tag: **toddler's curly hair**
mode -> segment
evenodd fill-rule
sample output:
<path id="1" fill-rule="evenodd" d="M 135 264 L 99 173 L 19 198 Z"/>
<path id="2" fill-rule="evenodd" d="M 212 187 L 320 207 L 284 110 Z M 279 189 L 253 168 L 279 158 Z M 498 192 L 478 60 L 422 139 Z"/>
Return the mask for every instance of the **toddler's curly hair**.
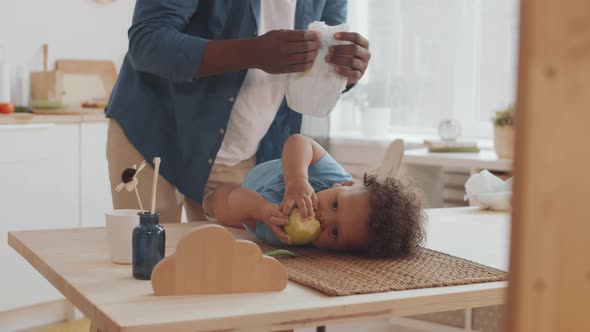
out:
<path id="1" fill-rule="evenodd" d="M 371 209 L 368 226 L 369 241 L 365 251 L 371 257 L 383 257 L 400 258 L 413 255 L 426 239 L 425 229 L 426 217 L 422 208 L 422 201 L 410 184 L 405 184 L 391 176 L 379 181 L 376 176 L 364 174 L 363 183 L 364 189 L 369 192 Z"/>

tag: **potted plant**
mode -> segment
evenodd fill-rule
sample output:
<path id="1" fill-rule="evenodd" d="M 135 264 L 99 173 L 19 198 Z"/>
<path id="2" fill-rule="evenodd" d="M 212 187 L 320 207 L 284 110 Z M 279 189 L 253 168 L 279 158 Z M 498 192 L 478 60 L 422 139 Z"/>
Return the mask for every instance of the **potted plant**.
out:
<path id="1" fill-rule="evenodd" d="M 514 134 L 514 129 L 513 125 L 514 121 L 514 114 L 515 110 L 513 105 L 510 105 L 502 110 L 497 112 L 493 118 L 494 130 L 494 147 L 498 157 L 502 158 L 513 159 Z"/>

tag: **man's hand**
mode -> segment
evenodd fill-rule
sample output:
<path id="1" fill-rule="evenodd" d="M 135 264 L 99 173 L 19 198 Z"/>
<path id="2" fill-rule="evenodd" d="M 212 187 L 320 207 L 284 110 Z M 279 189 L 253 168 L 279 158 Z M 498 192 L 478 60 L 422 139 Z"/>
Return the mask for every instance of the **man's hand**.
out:
<path id="1" fill-rule="evenodd" d="M 298 206 L 301 216 L 306 219 L 313 215 L 313 211 L 318 209 L 318 199 L 314 190 L 305 177 L 299 177 L 292 180 L 288 183 L 287 182 L 283 200 L 281 204 L 281 211 L 288 216 L 296 203 L 297 207 Z"/>
<path id="2" fill-rule="evenodd" d="M 254 39 L 256 54 L 256 67 L 268 73 L 276 74 L 306 71 L 311 68 L 321 46 L 320 35 L 314 31 L 292 30 L 274 30 Z"/>
<path id="3" fill-rule="evenodd" d="M 288 223 L 288 217 L 281 212 L 280 208 L 276 205 L 269 202 L 265 204 L 262 211 L 263 215 L 262 222 L 268 226 L 275 234 L 281 241 L 287 244 L 291 244 L 291 237 L 284 231 L 282 227 Z"/>
<path id="4" fill-rule="evenodd" d="M 365 72 L 372 54 L 369 52 L 369 42 L 364 37 L 357 33 L 347 32 L 339 32 L 334 35 L 334 39 L 353 42 L 352 44 L 344 45 L 334 45 L 329 48 L 329 55 L 327 55 L 325 60 L 329 63 L 336 65 L 335 71 L 341 75 L 347 78 L 347 85 L 353 84 L 357 82 L 361 79 Z"/>

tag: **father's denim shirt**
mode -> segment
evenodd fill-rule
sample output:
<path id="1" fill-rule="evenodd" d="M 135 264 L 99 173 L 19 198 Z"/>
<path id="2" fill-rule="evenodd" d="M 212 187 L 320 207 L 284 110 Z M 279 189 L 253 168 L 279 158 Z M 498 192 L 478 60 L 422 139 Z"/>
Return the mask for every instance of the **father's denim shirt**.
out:
<path id="1" fill-rule="evenodd" d="M 194 201 L 202 202 L 204 188 L 222 141 L 232 107 L 245 77 L 247 70 L 200 78 L 193 78 L 200 66 L 208 42 L 212 40 L 250 38 L 257 36 L 261 0 L 137 0 L 132 25 L 128 32 L 129 48 L 106 110 L 107 117 L 113 118 L 120 124 L 129 140 L 149 163 L 156 155 L 162 158 L 161 175 Z M 283 145 L 289 135 L 299 132 L 301 127 L 301 115 L 289 109 L 284 99 L 275 119 L 261 143 L 256 155 L 258 163 L 281 157 Z M 346 21 L 346 0 L 297 0 L 295 19 L 295 29 L 306 29 L 308 24 L 316 20 L 324 21 L 329 25 L 336 25 Z"/>

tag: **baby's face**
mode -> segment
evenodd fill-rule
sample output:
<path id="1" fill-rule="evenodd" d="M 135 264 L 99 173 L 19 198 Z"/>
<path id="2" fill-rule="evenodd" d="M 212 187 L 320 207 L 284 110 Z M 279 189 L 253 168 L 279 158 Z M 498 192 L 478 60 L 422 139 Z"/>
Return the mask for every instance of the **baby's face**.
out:
<path id="1" fill-rule="evenodd" d="M 322 229 L 320 235 L 317 240 L 313 242 L 314 246 L 322 249 L 339 250 L 350 250 L 355 251 L 366 247 L 368 240 L 368 224 L 370 209 L 369 192 L 356 186 L 337 185 L 332 188 L 318 192 L 319 209 L 315 211 L 316 217 L 320 222 Z"/>

